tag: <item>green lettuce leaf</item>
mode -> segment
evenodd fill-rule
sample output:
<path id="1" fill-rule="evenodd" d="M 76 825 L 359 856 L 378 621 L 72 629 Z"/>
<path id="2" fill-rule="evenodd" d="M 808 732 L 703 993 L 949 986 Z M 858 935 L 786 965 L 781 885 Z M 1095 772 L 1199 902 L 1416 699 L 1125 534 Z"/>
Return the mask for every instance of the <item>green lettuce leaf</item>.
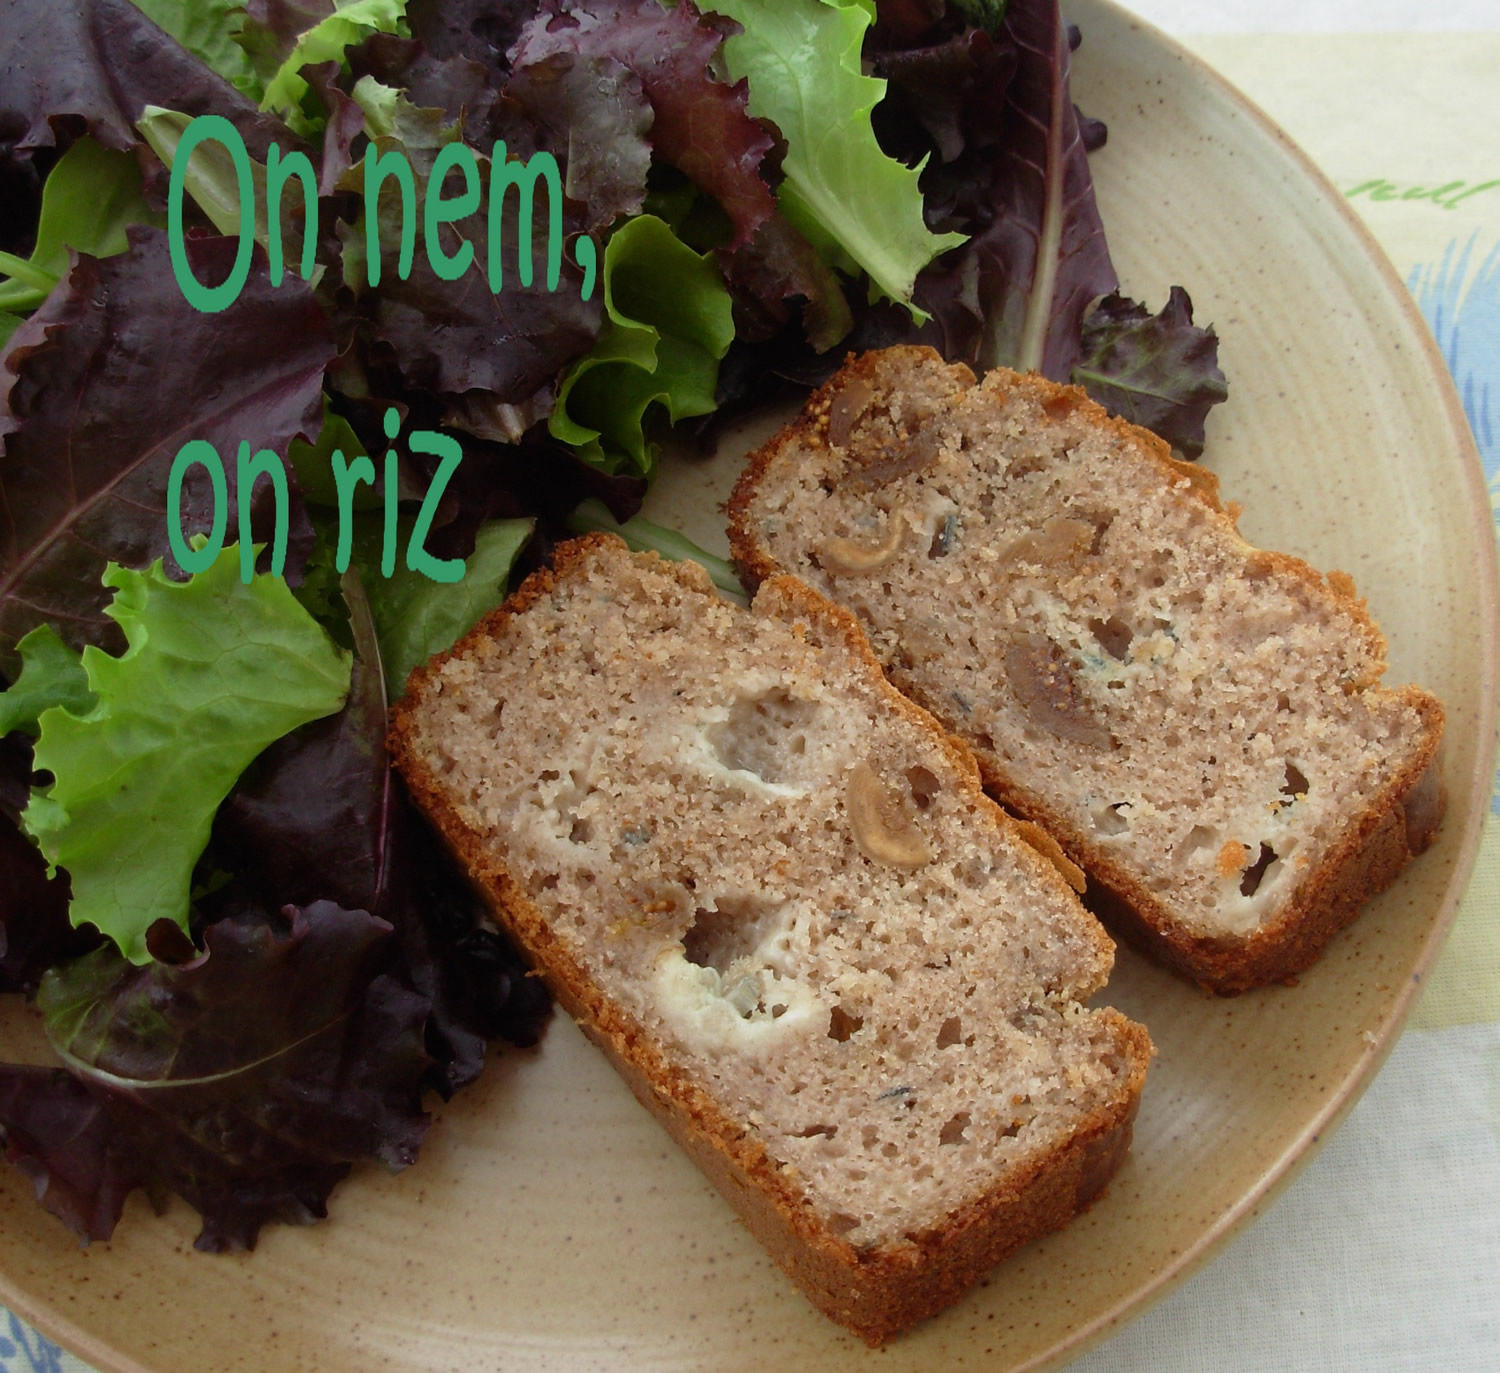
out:
<path id="1" fill-rule="evenodd" d="M 261 93 L 260 84 L 246 53 L 236 40 L 245 23 L 245 0 L 133 0 L 134 4 L 162 29 L 219 75 L 243 92 L 258 98 Z"/>
<path id="2" fill-rule="evenodd" d="M 916 274 L 937 255 L 966 241 L 962 234 L 932 234 L 924 223 L 918 179 L 923 166 L 908 167 L 885 154 L 877 144 L 870 113 L 884 95 L 887 82 L 862 74 L 862 44 L 872 18 L 869 7 L 832 0 L 714 0 L 706 7 L 734 17 L 745 31 L 726 40 L 724 55 L 731 79 L 748 78 L 750 114 L 774 121 L 788 143 L 778 203 L 788 219 L 835 264 L 843 253 L 865 270 L 882 293 L 910 307 Z"/>
<path id="3" fill-rule="evenodd" d="M 13 278 L 0 284 L 0 311 L 14 312 L 32 309 L 41 304 L 57 281 L 67 274 L 69 248 L 101 258 L 127 251 L 126 227 L 135 224 L 163 225 L 165 219 L 150 208 L 143 197 L 141 169 L 133 154 L 109 150 L 85 135 L 76 141 L 48 175 L 44 185 L 35 245 L 24 274 L 13 259 L 0 263 L 0 275 Z"/>
<path id="4" fill-rule="evenodd" d="M 303 68 L 329 61 L 343 61 L 346 49 L 374 33 L 400 33 L 407 0 L 335 0 L 336 10 L 300 36 L 293 50 L 267 84 L 260 108 L 280 113 L 293 131 L 305 135 L 315 133 L 321 122 L 309 117 L 302 107 L 302 101 L 309 89 L 308 83 L 300 74 Z"/>
<path id="5" fill-rule="evenodd" d="M 728 597 L 743 605 L 748 604 L 748 596 L 731 563 L 705 550 L 677 531 L 656 524 L 638 515 L 622 523 L 614 518 L 600 499 L 590 498 L 580 503 L 565 522 L 572 533 L 607 532 L 621 537 L 632 551 L 653 552 L 673 561 L 696 561 L 707 571 L 716 587 Z"/>
<path id="6" fill-rule="evenodd" d="M 117 593 L 107 612 L 124 630 L 128 648 L 118 659 L 90 645 L 81 660 L 98 703 L 84 715 L 56 705 L 42 712 L 34 766 L 54 776 L 51 787 L 34 790 L 22 820 L 51 865 L 66 868 L 72 883 L 71 920 L 96 925 L 135 963 L 147 962 L 146 932 L 156 920 L 167 919 L 187 930 L 192 868 L 206 844 L 215 812 L 247 765 L 269 744 L 304 723 L 338 711 L 349 688 L 350 660 L 295 600 L 282 579 L 260 575 L 241 583 L 238 546 L 230 546 L 206 569 L 182 584 L 168 580 L 159 561 L 143 572 L 108 565 L 103 581 Z"/>
<path id="7" fill-rule="evenodd" d="M 355 543 L 356 559 L 372 573 L 362 579 L 374 622 L 388 695 L 393 701 L 403 693 L 411 671 L 437 653 L 450 649 L 480 618 L 504 601 L 513 565 L 531 535 L 535 521 L 526 518 L 489 521 L 477 531 L 473 553 L 465 560 L 465 574 L 456 583 L 444 584 L 406 569 L 400 558 L 391 577 L 379 576 L 382 524 L 379 515 L 362 519 Z M 405 548 L 412 520 L 399 520 L 401 546 Z"/>
<path id="8" fill-rule="evenodd" d="M 51 706 L 61 705 L 78 714 L 91 710 L 96 702 L 78 653 L 63 642 L 51 626 L 44 623 L 27 634 L 17 645 L 23 668 L 9 689 L 0 694 L 0 738 L 16 729 L 36 737 L 40 714 Z"/>
<path id="9" fill-rule="evenodd" d="M 366 451 L 363 443 L 345 418 L 331 409 L 325 395 L 322 424 L 315 443 L 309 443 L 300 437 L 291 439 L 288 450 L 288 458 L 305 498 L 314 503 L 334 510 L 340 505 L 332 457 L 334 450 L 342 452 L 349 461 Z M 382 498 L 371 486 L 360 483 L 351 494 L 354 510 L 379 509 Z"/>
<path id="10" fill-rule="evenodd" d="M 731 299 L 711 252 L 700 255 L 679 240 L 663 219 L 643 214 L 617 229 L 605 247 L 603 274 L 606 321 L 595 346 L 572 366 L 563 379 L 548 427 L 553 436 L 576 447 L 586 460 L 612 473 L 631 468 L 649 476 L 656 460 L 644 433 L 649 410 L 660 404 L 672 423 L 715 410 L 718 366 L 734 337 Z"/>
<path id="11" fill-rule="evenodd" d="M 215 139 L 197 145 L 183 176 L 184 189 L 223 236 L 235 237 L 239 233 L 241 214 L 238 176 L 230 151 Z M 146 105 L 136 127 L 151 149 L 169 171 L 174 167 L 180 145 L 192 121 L 188 115 L 159 106 Z M 279 207 L 284 273 L 300 273 L 304 240 L 305 224 L 300 189 L 283 196 Z M 270 234 L 266 164 L 247 156 L 252 191 L 253 239 L 270 254 Z M 309 279 L 314 288 L 321 281 L 323 266 L 315 264 Z"/>

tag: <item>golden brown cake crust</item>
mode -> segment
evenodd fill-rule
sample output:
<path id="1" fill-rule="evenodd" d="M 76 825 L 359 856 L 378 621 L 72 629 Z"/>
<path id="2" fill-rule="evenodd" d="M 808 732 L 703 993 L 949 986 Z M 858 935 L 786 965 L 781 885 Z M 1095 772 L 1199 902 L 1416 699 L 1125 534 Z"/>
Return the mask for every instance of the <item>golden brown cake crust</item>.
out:
<path id="1" fill-rule="evenodd" d="M 512 599 L 473 630 L 464 642 L 414 673 L 407 694 L 393 709 L 390 748 L 415 801 L 438 829 L 500 922 L 525 951 L 559 1002 L 607 1056 L 638 1098 L 694 1160 L 774 1258 L 821 1311 L 875 1346 L 951 1304 L 1004 1257 L 1030 1240 L 1061 1226 L 1099 1195 L 1126 1155 L 1152 1047 L 1145 1029 L 1113 1011 L 1094 1012 L 1122 1066 L 1120 1088 L 1106 1104 L 1084 1114 L 1056 1149 L 1003 1179 L 1003 1184 L 907 1245 L 860 1249 L 838 1235 L 813 1211 L 789 1170 L 776 1164 L 750 1130 L 734 1119 L 606 994 L 552 928 L 492 843 L 466 823 L 415 741 L 413 719 L 446 660 L 465 654 L 473 641 L 502 634 L 506 622 L 541 601 L 609 536 L 592 536 L 561 547 L 553 569 L 535 573 Z M 932 718 L 883 683 L 879 668 L 852 616 L 785 578 L 784 593 L 818 634 L 843 636 L 889 693 L 889 707 L 933 730 L 960 766 L 973 774 L 974 763 L 962 745 L 937 731 Z M 1028 848 L 1036 877 L 1066 891 L 1066 875 Z M 997 823 L 1013 824 L 996 810 Z"/>
<path id="2" fill-rule="evenodd" d="M 1345 688 L 1400 706 L 1419 719 L 1413 746 L 1375 797 L 1355 816 L 1276 915 L 1249 934 L 1219 935 L 1187 927 L 1136 871 L 1046 794 L 1018 779 L 994 750 L 974 745 L 986 787 L 1007 809 L 1047 829 L 1089 876 L 1085 902 L 1119 934 L 1184 977 L 1225 995 L 1289 978 L 1311 966 L 1335 934 L 1356 917 L 1363 902 L 1389 884 L 1406 863 L 1430 843 L 1444 808 L 1439 749 L 1443 726 L 1443 705 L 1428 693 L 1410 685 L 1392 691 L 1376 685 L 1384 668 L 1385 641 L 1346 573 L 1323 574 L 1293 555 L 1248 548 L 1234 528 L 1239 509 L 1221 504 L 1218 479 L 1210 470 L 1176 459 L 1160 438 L 1109 415 L 1078 388 L 998 369 L 981 385 L 998 406 L 1015 399 L 1070 422 L 1081 422 L 1157 469 L 1163 486 L 1176 486 L 1184 500 L 1197 502 L 1258 574 L 1305 586 L 1310 597 L 1338 608 L 1352 639 L 1360 640 L 1365 667 Z M 769 485 L 789 482 L 788 470 L 808 454 L 827 453 L 834 444 L 841 392 L 876 393 L 901 371 L 921 372 L 925 397 L 945 390 L 948 403 L 956 403 L 978 385 L 967 367 L 944 364 L 930 348 L 900 347 L 849 358 L 844 369 L 811 397 L 799 417 L 751 456 L 728 505 L 730 544 L 735 565 L 748 586 L 801 567 L 789 567 L 771 551 L 764 533 L 764 502 Z M 962 722 L 928 691 L 919 698 L 950 727 L 963 734 Z M 904 690 L 910 684 L 894 666 L 890 676 Z M 832 595 L 856 581 L 836 579 Z"/>

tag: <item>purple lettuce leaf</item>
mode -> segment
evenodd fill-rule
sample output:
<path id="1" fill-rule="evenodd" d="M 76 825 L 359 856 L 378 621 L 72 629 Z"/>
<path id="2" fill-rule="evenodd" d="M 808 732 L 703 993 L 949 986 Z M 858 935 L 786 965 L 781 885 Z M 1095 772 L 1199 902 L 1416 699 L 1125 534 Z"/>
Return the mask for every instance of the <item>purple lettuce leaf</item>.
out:
<path id="1" fill-rule="evenodd" d="M 849 331 L 836 341 L 838 346 L 819 350 L 802 319 L 807 307 L 794 308 L 788 322 L 766 338 L 737 337 L 721 364 L 716 389 L 717 410 L 689 425 L 701 448 L 712 450 L 726 426 L 738 417 L 772 403 L 804 399 L 808 391 L 825 383 L 851 354 L 922 340 L 908 310 L 885 299 L 857 298 L 848 302 L 854 321 Z"/>
<path id="2" fill-rule="evenodd" d="M 1155 431 L 1190 457 L 1202 451 L 1204 415 L 1227 394 L 1212 332 L 1194 326 L 1186 295 L 1177 287 L 1159 315 L 1121 297 L 1094 198 L 1087 153 L 1105 142 L 1104 126 L 1077 113 L 1068 91 L 1069 55 L 1081 40 L 1077 28 L 1063 26 L 1052 0 L 1011 0 L 993 36 L 978 28 L 953 29 L 953 15 L 924 30 L 919 6 L 906 30 L 881 29 L 872 61 L 889 82 L 887 98 L 877 110 L 877 128 L 886 151 L 911 162 L 929 157 L 922 181 L 929 225 L 971 234 L 970 241 L 928 268 L 918 280 L 917 301 L 933 318 L 914 335 L 979 372 L 1000 364 L 1083 385 L 1111 411 Z"/>
<path id="3" fill-rule="evenodd" d="M 387 87 L 403 90 L 413 106 L 442 109 L 445 124 L 460 123 L 470 144 L 487 152 L 492 109 L 500 88 L 490 67 L 472 58 L 458 55 L 439 58 L 418 41 L 384 33 L 374 33 L 345 53 L 353 81 L 368 75 Z"/>
<path id="4" fill-rule="evenodd" d="M 1016 71 L 1001 93 L 979 82 L 982 103 L 991 103 L 996 147 L 987 197 L 990 220 L 966 245 L 930 268 L 917 283 L 917 303 L 931 312 L 949 360 L 966 360 L 983 369 L 1002 364 L 1024 371 L 1037 370 L 1055 380 L 1067 380 L 1079 355 L 1082 320 L 1094 301 L 1118 288 L 1095 202 L 1086 151 L 1068 89 L 1069 41 L 1054 0 L 1011 0 L 996 47 L 1013 47 Z M 989 40 L 976 33 L 975 48 Z"/>
<path id="5" fill-rule="evenodd" d="M 205 929 L 203 952 L 185 963 L 131 966 L 108 946 L 47 974 L 38 997 L 53 1046 L 116 1132 L 92 1151 L 126 1161 L 116 1174 L 185 1197 L 204 1217 L 197 1248 L 215 1251 L 250 1248 L 267 1221 L 305 1222 L 325 1215 L 327 1194 L 355 1161 L 373 1160 L 398 1169 L 413 1162 L 429 1122 L 419 1100 L 429 1064 L 423 1038 L 428 1002 L 387 969 L 398 947 L 387 924 L 366 914 L 319 901 L 304 910 L 289 906 L 277 917 L 249 906 Z M 13 1084 L 1 1122 L 12 1136 L 29 1110 L 28 1154 L 49 1172 L 72 1144 L 69 1135 L 40 1129 L 14 1069 L 1 1080 Z M 69 1115 L 108 1135 L 72 1093 L 63 1093 Z M 106 1239 L 92 1224 L 101 1212 L 96 1207 L 83 1234 Z M 41 1078 L 42 1091 L 59 1094 L 56 1078 Z"/>
<path id="6" fill-rule="evenodd" d="M 922 40 L 930 41 L 933 30 L 946 21 L 964 26 L 965 21 L 956 6 L 950 6 L 946 0 L 882 0 L 877 9 L 876 23 L 872 31 L 872 41 L 879 47 L 904 47 L 916 45 Z"/>
<path id="7" fill-rule="evenodd" d="M 540 0 L 410 0 L 406 13 L 410 34 L 438 59 L 462 57 L 483 65 L 501 81 L 510 71 L 509 52 L 526 24 L 535 16 L 540 6 Z"/>
<path id="8" fill-rule="evenodd" d="M 477 936 L 479 909 L 469 888 L 415 811 L 386 755 L 387 702 L 378 643 L 357 573 L 343 580 L 356 652 L 348 700 L 340 714 L 305 725 L 261 753 L 216 816 L 208 862 L 237 876 L 237 889 L 267 908 L 331 900 L 342 906 L 364 910 L 393 927 L 402 952 L 397 974 L 430 1004 L 425 1033 L 431 1064 L 427 1082 L 446 1096 L 477 1077 L 485 1061 L 486 1039 L 501 1035 L 520 1045 L 534 1042 L 551 1004 L 539 983 L 524 978 L 524 968 L 507 944 Z"/>
<path id="9" fill-rule="evenodd" d="M 344 709 L 296 729 L 262 752 L 243 775 L 216 815 L 211 844 L 213 864 L 238 876 L 255 900 L 271 908 L 329 900 L 386 920 L 395 880 L 393 851 L 398 808 L 397 783 L 385 754 L 386 695 L 367 611 L 350 614 L 356 651 Z M 346 599 L 355 593 L 346 577 Z"/>
<path id="10" fill-rule="evenodd" d="M 148 1181 L 134 1148 L 105 1110 L 100 1100 L 66 1069 L 0 1064 L 0 1144 L 4 1144 L 4 1157 L 32 1180 L 38 1202 L 82 1239 L 108 1240 L 118 1222 L 127 1196 Z"/>
<path id="11" fill-rule="evenodd" d="M 875 47 L 871 57 L 874 73 L 888 81 L 886 94 L 872 117 L 885 151 L 911 164 L 931 153 L 939 164 L 952 163 L 962 155 L 971 138 L 969 109 L 976 98 L 975 77 L 996 51 L 993 43 L 975 29 L 939 36 L 937 40 L 921 46 Z M 1014 49 L 1007 47 L 999 51 L 1000 65 L 985 72 L 985 82 L 1005 88 L 1015 65 Z M 983 124 L 976 124 L 974 132 L 984 134 Z"/>
<path id="12" fill-rule="evenodd" d="M 230 542 L 236 538 L 235 465 L 241 439 L 284 455 L 293 435 L 316 435 L 321 424 L 323 370 L 335 353 L 327 319 L 300 278 L 290 277 L 274 290 L 258 252 L 240 300 L 219 315 L 200 313 L 185 300 L 173 277 L 164 232 L 132 229 L 130 251 L 108 259 L 80 258 L 66 282 L 17 332 L 0 371 L 0 435 L 6 435 L 0 490 L 0 658 L 13 671 L 15 642 L 33 627 L 49 620 L 71 646 L 124 647 L 117 626 L 102 613 L 110 594 L 100 580 L 106 561 L 142 568 L 160 556 L 174 569 L 167 537 L 167 481 L 177 450 L 190 438 L 212 442 L 226 470 Z M 182 486 L 183 535 L 212 527 L 212 490 L 206 468 L 195 464 Z M 185 247 L 199 280 L 215 283 L 226 276 L 237 246 L 233 239 L 189 237 Z M 294 495 L 288 576 L 311 529 Z M 271 484 L 256 486 L 257 538 L 269 534 Z"/>
<path id="13" fill-rule="evenodd" d="M 584 207 L 584 227 L 590 231 L 606 228 L 620 216 L 639 212 L 646 195 L 651 149 L 648 137 L 653 125 L 653 111 L 638 76 L 613 57 L 558 51 L 516 70 L 505 88 L 498 128 L 512 156 L 545 150 L 557 157 L 562 168 L 566 195 Z M 507 113 L 518 109 L 526 119 L 519 139 Z"/>
<path id="14" fill-rule="evenodd" d="M 545 209 L 535 216 L 530 241 L 531 283 L 520 283 L 520 196 L 505 196 L 496 244 L 504 254 L 498 291 L 490 289 L 489 274 L 491 240 L 488 207 L 483 202 L 474 214 L 441 226 L 437 245 L 451 257 L 466 243 L 474 250 L 469 267 L 454 280 L 444 280 L 432 267 L 429 250 L 414 253 L 411 270 L 404 279 L 397 274 L 393 245 L 401 241 L 400 204 L 395 194 L 385 194 L 379 201 L 376 238 L 383 255 L 378 284 L 369 285 L 368 226 L 363 214 L 357 226 L 340 221 L 346 287 L 338 295 L 352 327 L 357 362 L 365 373 L 395 372 L 399 390 L 455 396 L 474 390 L 491 393 L 494 403 L 524 405 L 594 343 L 602 316 L 602 292 L 596 289 L 588 301 L 581 299 L 583 273 L 565 248 L 557 290 L 548 290 L 546 257 L 549 235 Z M 392 147 L 399 143 L 412 169 L 419 205 L 425 196 L 429 172 L 448 137 L 441 109 L 414 106 L 403 98 L 394 105 Z M 564 205 L 564 241 L 570 241 L 582 228 L 574 207 Z M 487 151 L 475 155 L 482 184 L 490 179 Z M 362 191 L 363 175 L 355 168 L 342 188 Z M 329 378 L 339 387 L 346 366 Z M 536 203 L 546 207 L 544 190 Z"/>
<path id="15" fill-rule="evenodd" d="M 363 109 L 336 84 L 340 74 L 339 64 L 332 61 L 303 69 L 302 75 L 323 104 L 326 116 L 321 152 L 317 162 L 319 206 L 318 222 L 320 226 L 331 223 L 336 212 L 331 209 L 329 199 L 335 192 L 339 181 L 356 162 L 352 144 L 365 133 Z M 327 263 L 333 254 L 329 251 L 320 251 L 319 260 Z M 318 246 L 333 248 L 331 242 Z M 320 237 L 329 237 L 326 231 Z"/>
<path id="16" fill-rule="evenodd" d="M 774 212 L 774 198 L 761 169 L 776 143 L 770 131 L 747 113 L 745 82 L 729 85 L 714 78 L 711 70 L 726 33 L 734 31 L 725 19 L 702 15 L 689 0 L 666 9 L 655 0 L 565 0 L 527 24 L 509 56 L 516 71 L 559 54 L 612 58 L 637 76 L 655 115 L 650 140 L 657 156 L 674 166 L 717 202 L 732 222 L 732 248 L 743 244 Z"/>
<path id="17" fill-rule="evenodd" d="M 278 141 L 284 149 L 293 141 L 281 121 L 262 113 L 240 92 L 177 43 L 127 0 L 82 0 L 76 4 L 59 4 L 52 0 L 8 0 L 0 34 L 0 137 L 19 153 L 67 145 L 84 132 L 108 148 L 128 150 L 142 143 L 134 124 L 147 104 L 161 104 L 189 116 L 222 114 L 238 129 L 252 155 L 263 162 L 269 142 Z"/>
<path id="18" fill-rule="evenodd" d="M 1072 379 L 1111 412 L 1157 433 L 1190 460 L 1202 454 L 1207 411 L 1227 397 L 1227 383 L 1217 364 L 1217 338 L 1211 329 L 1194 327 L 1191 300 L 1181 287 L 1172 287 L 1167 305 L 1154 316 L 1142 305 L 1114 294 L 1103 299 L 1083 321 L 1082 356 L 1072 370 Z"/>
<path id="19" fill-rule="evenodd" d="M 735 250 L 720 250 L 719 262 L 735 305 L 736 339 L 753 343 L 774 336 L 790 319 L 799 318 L 809 346 L 816 353 L 826 353 L 849 335 L 854 322 L 849 303 L 835 271 L 826 264 L 801 232 L 779 211 L 758 227 L 747 242 Z"/>
<path id="20" fill-rule="evenodd" d="M 579 298 L 580 275 L 566 260 L 557 292 L 547 291 L 539 243 L 532 287 L 522 287 L 512 278 L 500 293 L 492 292 L 485 280 L 486 246 L 478 232 L 468 238 L 475 246 L 476 265 L 455 281 L 443 281 L 419 256 L 408 279 L 383 278 L 377 290 L 361 289 L 355 312 L 359 348 L 374 367 L 386 362 L 398 370 L 402 387 L 451 396 L 474 390 L 492 393 L 496 403 L 524 405 L 575 358 L 587 352 L 598 332 L 602 306 L 598 292 L 587 303 Z M 514 243 L 514 234 L 506 234 L 505 243 Z"/>
<path id="21" fill-rule="evenodd" d="M 612 475 L 582 460 L 573 448 L 550 437 L 544 424 L 535 426 L 518 443 L 501 443 L 459 434 L 466 458 L 445 492 L 428 546 L 436 557 L 466 557 L 472 552 L 476 528 L 490 519 L 535 516 L 538 520 L 535 536 L 523 554 L 520 571 L 529 571 L 549 559 L 554 544 L 572 537 L 564 521 L 582 500 L 600 498 L 619 521 L 639 513 L 648 485 L 644 477 L 624 473 Z"/>
<path id="22" fill-rule="evenodd" d="M 0 739 L 0 992 L 33 992 L 48 966 L 83 953 L 98 943 L 97 930 L 74 928 L 68 916 L 69 882 L 63 871 L 49 878 L 46 863 L 36 845 L 21 830 L 18 817 L 29 801 L 32 777 L 32 742 L 17 732 Z"/>
<path id="23" fill-rule="evenodd" d="M 248 54 L 253 68 L 263 80 L 269 80 L 292 53 L 300 35 L 314 27 L 335 11 L 334 0 L 245 0 L 243 22 L 238 41 Z"/>

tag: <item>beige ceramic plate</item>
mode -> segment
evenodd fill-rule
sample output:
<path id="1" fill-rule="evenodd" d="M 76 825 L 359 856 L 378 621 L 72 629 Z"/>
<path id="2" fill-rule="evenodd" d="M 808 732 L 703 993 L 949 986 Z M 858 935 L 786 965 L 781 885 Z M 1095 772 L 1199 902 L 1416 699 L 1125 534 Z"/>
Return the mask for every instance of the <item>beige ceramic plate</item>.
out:
<path id="1" fill-rule="evenodd" d="M 254 1255 L 214 1258 L 191 1252 L 197 1218 L 179 1203 L 161 1220 L 134 1198 L 112 1243 L 83 1250 L 37 1206 L 16 1169 L 0 1169 L 0 1299 L 102 1368 L 157 1373 L 418 1370 L 637 1368 L 999 1369 L 1040 1366 L 1076 1353 L 1172 1286 L 1271 1197 L 1352 1104 L 1390 1046 L 1458 903 L 1490 793 L 1497 615 L 1493 533 L 1477 460 L 1441 363 L 1402 287 L 1336 195 L 1277 131 L 1195 60 L 1100 0 L 1073 0 L 1085 37 L 1074 92 L 1112 135 L 1093 163 L 1117 264 L 1130 294 L 1159 303 L 1174 280 L 1190 286 L 1200 318 L 1218 325 L 1234 398 L 1211 420 L 1209 457 L 1231 498 L 1246 501 L 1246 536 L 1352 573 L 1391 637 L 1391 680 L 1420 679 L 1448 703 L 1450 816 L 1438 842 L 1295 987 L 1214 1001 L 1122 953 L 1108 997 L 1149 1024 L 1160 1050 L 1141 1108 L 1134 1152 L 1105 1200 L 1063 1233 L 1029 1247 L 956 1308 L 876 1355 L 813 1313 L 569 1023 L 554 1023 L 540 1052 L 501 1057 L 480 1085 L 440 1112 L 418 1167 L 396 1177 L 365 1170 L 336 1192 L 328 1225 L 268 1230 Z M 674 473 L 660 499 L 708 544 L 723 546 L 716 504 L 733 473 L 724 465 Z M 7 1051 L 35 1028 L 12 1008 L 0 1029 Z"/>

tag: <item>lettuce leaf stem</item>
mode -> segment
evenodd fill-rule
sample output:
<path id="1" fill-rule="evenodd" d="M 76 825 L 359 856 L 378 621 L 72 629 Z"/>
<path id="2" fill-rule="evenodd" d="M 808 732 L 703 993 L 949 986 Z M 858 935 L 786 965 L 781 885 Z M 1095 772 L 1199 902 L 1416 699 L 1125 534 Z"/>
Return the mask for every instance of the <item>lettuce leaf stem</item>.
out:
<path id="1" fill-rule="evenodd" d="M 0 252 L 0 275 L 6 275 L 46 295 L 57 285 L 58 278 L 24 259 L 5 252 Z"/>

